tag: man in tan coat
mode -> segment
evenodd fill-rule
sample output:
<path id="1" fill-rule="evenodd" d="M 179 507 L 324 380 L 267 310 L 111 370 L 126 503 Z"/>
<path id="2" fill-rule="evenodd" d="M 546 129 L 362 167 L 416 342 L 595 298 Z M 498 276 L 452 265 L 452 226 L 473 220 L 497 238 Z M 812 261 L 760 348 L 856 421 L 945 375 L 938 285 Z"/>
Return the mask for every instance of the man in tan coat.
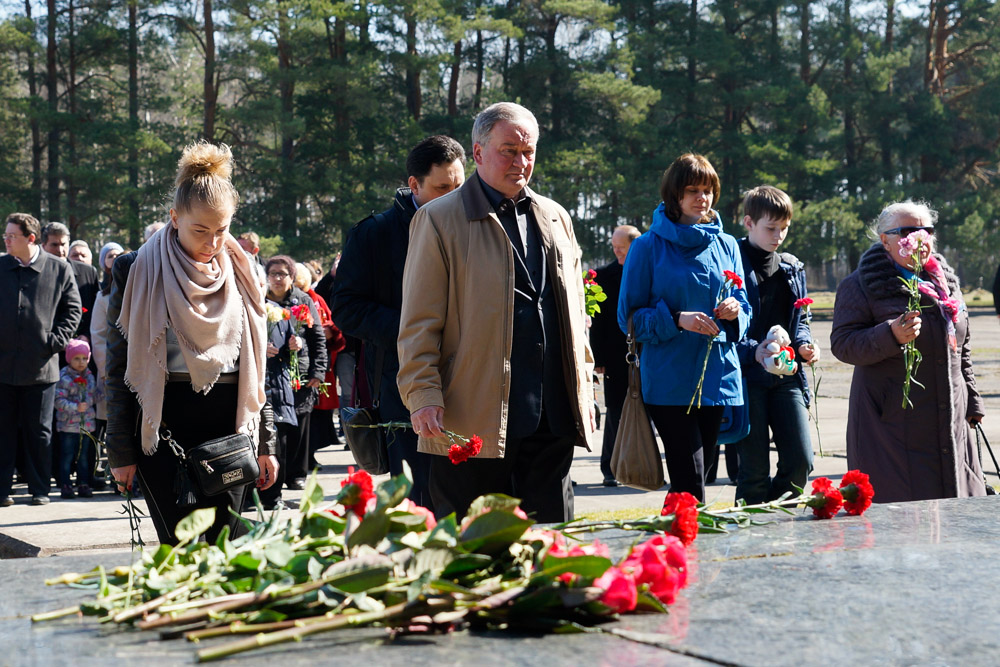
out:
<path id="1" fill-rule="evenodd" d="M 420 208 L 413 220 L 403 282 L 403 300 L 398 343 L 400 362 L 398 385 L 419 439 L 418 450 L 436 455 L 431 463 L 430 490 L 439 517 L 454 512 L 461 518 L 474 498 L 487 493 L 506 493 L 522 499 L 522 507 L 538 521 L 556 522 L 573 518 L 573 499 L 569 473 L 575 445 L 587 447 L 587 436 L 593 429 L 591 372 L 593 363 L 586 335 L 580 254 L 569 215 L 563 207 L 527 188 L 534 164 L 539 125 L 530 111 L 516 104 L 499 103 L 477 115 L 473 130 L 473 156 L 478 169 L 461 188 Z M 444 431 L 483 438 L 482 452 L 475 458 L 455 466 L 447 456 L 451 442 Z"/>

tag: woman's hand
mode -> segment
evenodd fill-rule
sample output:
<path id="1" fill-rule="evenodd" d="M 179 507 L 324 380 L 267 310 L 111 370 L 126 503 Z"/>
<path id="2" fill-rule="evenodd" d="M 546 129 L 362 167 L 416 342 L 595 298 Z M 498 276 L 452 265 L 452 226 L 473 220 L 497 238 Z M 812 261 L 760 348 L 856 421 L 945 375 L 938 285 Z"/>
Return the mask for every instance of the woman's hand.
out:
<path id="1" fill-rule="evenodd" d="M 258 462 L 260 473 L 256 485 L 259 490 L 264 490 L 272 486 L 277 480 L 277 473 L 279 466 L 277 458 L 273 455 L 258 455 Z"/>
<path id="2" fill-rule="evenodd" d="M 279 353 L 279 349 L 275 345 L 269 341 L 267 345 L 266 352 L 266 357 L 271 358 L 275 356 Z"/>
<path id="3" fill-rule="evenodd" d="M 729 297 L 724 300 L 715 308 L 714 313 L 716 318 L 729 321 L 737 319 L 739 314 L 740 308 L 739 302 L 733 297 Z"/>
<path id="4" fill-rule="evenodd" d="M 132 488 L 137 469 L 137 465 L 133 464 L 128 466 L 115 467 L 111 469 L 112 476 L 120 490 L 131 490 Z"/>
<path id="5" fill-rule="evenodd" d="M 813 343 L 800 345 L 798 349 L 798 354 L 804 363 L 811 365 L 817 363 L 820 359 L 820 348 Z"/>
<path id="6" fill-rule="evenodd" d="M 301 350 L 303 346 L 301 338 L 297 335 L 293 335 L 289 340 L 289 349 L 293 351 L 297 351 Z"/>
<path id="7" fill-rule="evenodd" d="M 891 323 L 891 330 L 897 342 L 901 345 L 905 344 L 916 339 L 920 332 L 922 322 L 917 311 L 911 311 L 903 314 Z"/>
<path id="8" fill-rule="evenodd" d="M 679 313 L 678 318 L 678 326 L 682 329 L 699 334 L 710 336 L 714 336 L 719 333 L 719 329 L 716 323 L 707 314 L 700 312 L 692 312 L 684 311 Z"/>

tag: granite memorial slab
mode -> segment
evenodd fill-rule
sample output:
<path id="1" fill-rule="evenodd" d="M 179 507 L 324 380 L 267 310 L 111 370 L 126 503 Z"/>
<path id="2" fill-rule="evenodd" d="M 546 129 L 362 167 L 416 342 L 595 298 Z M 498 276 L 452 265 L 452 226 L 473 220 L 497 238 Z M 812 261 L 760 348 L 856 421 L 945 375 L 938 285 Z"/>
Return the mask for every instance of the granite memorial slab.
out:
<path id="1" fill-rule="evenodd" d="M 994 665 L 1000 657 L 1000 560 L 995 556 L 1000 542 L 1000 499 L 990 497 L 875 505 L 863 516 L 820 521 L 807 514 L 764 516 L 770 523 L 719 535 L 701 535 L 689 549 L 691 581 L 667 614 L 628 615 L 603 627 L 637 641 L 604 634 L 543 636 L 461 632 L 434 636 L 408 636 L 389 641 L 384 630 L 341 631 L 238 656 L 239 664 L 272 664 L 278 655 L 285 665 L 364 661 L 379 665 L 680 665 L 703 664 L 748 665 L 876 664 L 895 665 Z M 102 626 L 94 618 L 70 618 L 32 625 L 29 615 L 81 602 L 89 593 L 67 587 L 44 587 L 44 579 L 66 572 L 128 563 L 127 553 L 0 561 L 0 665 L 83 665 L 125 660 L 139 664 L 193 664 L 195 646 L 183 640 L 160 641 L 156 633 Z M 621 554 L 638 537 L 635 533 L 607 531 L 593 534 Z"/>

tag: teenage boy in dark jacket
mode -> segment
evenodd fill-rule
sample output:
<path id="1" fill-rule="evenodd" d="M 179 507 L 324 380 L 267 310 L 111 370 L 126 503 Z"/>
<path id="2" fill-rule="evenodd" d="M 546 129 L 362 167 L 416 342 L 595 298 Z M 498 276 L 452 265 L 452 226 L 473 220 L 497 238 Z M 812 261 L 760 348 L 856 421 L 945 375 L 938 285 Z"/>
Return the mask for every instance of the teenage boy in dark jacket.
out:
<path id="1" fill-rule="evenodd" d="M 751 504 L 773 500 L 797 487 L 803 488 L 812 469 L 813 452 L 808 426 L 809 389 L 803 365 L 819 361 L 819 348 L 813 344 L 809 324 L 797 302 L 807 296 L 805 268 L 793 255 L 777 252 L 788 232 L 793 210 L 790 198 L 780 189 L 769 186 L 761 186 L 746 192 L 743 205 L 743 223 L 749 234 L 738 242 L 746 279 L 746 290 L 753 314 L 747 336 L 737 345 L 743 376 L 747 384 L 751 430 L 748 437 L 736 444 L 739 454 L 739 472 L 736 496 Z M 788 332 L 798 365 L 794 375 L 769 374 L 761 363 L 772 354 L 762 343 L 770 328 L 778 324 Z M 770 477 L 769 441 L 772 430 L 778 454 L 777 473 Z"/>

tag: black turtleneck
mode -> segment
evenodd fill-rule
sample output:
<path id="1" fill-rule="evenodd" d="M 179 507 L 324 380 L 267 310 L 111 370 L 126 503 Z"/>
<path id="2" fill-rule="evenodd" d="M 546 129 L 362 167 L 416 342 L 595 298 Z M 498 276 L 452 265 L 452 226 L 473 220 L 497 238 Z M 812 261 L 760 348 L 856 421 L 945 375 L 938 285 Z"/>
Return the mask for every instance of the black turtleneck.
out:
<path id="1" fill-rule="evenodd" d="M 750 267 L 745 267 L 754 272 L 758 285 L 760 313 L 755 312 L 748 335 L 757 340 L 762 340 L 773 325 L 780 325 L 792 334 L 789 330 L 790 323 L 788 315 L 791 311 L 793 296 L 787 280 L 781 271 L 778 253 L 758 248 L 747 239 L 745 246 L 746 254 L 750 261 Z"/>

